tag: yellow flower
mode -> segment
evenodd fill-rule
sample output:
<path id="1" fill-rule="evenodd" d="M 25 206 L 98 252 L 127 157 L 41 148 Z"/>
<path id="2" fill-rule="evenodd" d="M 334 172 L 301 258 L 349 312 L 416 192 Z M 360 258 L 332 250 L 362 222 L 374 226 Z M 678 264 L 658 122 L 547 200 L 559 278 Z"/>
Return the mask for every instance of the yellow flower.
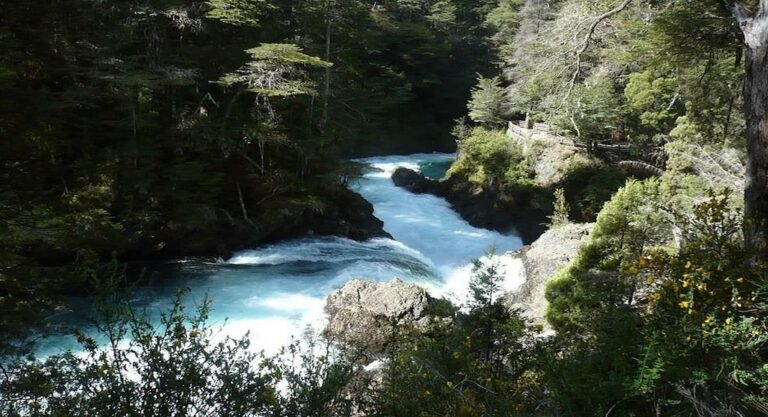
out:
<path id="1" fill-rule="evenodd" d="M 684 309 L 686 309 L 690 306 L 690 302 L 688 301 L 681 301 L 679 304 L 680 307 Z"/>

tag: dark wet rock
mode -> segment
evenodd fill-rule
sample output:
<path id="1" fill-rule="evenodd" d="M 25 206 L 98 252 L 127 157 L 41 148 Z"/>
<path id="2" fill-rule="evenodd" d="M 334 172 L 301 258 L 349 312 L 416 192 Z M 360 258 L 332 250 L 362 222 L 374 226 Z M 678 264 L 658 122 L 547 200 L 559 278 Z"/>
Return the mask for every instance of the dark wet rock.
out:
<path id="1" fill-rule="evenodd" d="M 363 241 L 377 237 L 392 237 L 384 229 L 384 223 L 374 216 L 374 206 L 358 194 L 346 189 L 341 189 L 329 196 L 329 200 L 336 202 L 329 211 L 319 215 L 310 212 L 304 220 L 304 226 L 315 234 L 339 236 L 359 241 Z"/>
<path id="2" fill-rule="evenodd" d="M 396 186 L 403 188 L 413 193 L 421 194 L 424 193 L 438 193 L 439 182 L 426 178 L 422 173 L 407 168 L 401 167 L 396 169 L 392 175 L 392 180 Z"/>
<path id="3" fill-rule="evenodd" d="M 446 199 L 457 213 L 470 224 L 475 227 L 507 232 L 515 229 L 525 244 L 530 244 L 540 236 L 546 229 L 547 216 L 552 208 L 546 207 L 541 207 L 536 198 L 528 193 L 519 193 L 515 195 L 506 194 L 493 190 L 479 189 L 461 176 L 453 175 L 439 181 L 427 178 L 420 173 L 407 168 L 398 168 L 393 174 L 392 179 L 395 185 L 415 193 L 429 193 Z"/>

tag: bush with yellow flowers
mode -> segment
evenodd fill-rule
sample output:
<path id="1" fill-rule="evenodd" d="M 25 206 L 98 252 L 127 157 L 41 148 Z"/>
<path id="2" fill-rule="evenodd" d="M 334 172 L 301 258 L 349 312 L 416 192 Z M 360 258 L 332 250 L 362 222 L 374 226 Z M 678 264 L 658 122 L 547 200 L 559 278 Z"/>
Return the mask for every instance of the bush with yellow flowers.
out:
<path id="1" fill-rule="evenodd" d="M 728 193 L 712 194 L 709 199 L 695 206 L 692 213 L 676 215 L 676 222 L 681 231 L 680 249 L 676 251 L 655 250 L 636 260 L 633 270 L 646 281 L 645 313 L 643 317 L 643 351 L 640 368 L 634 386 L 640 393 L 671 397 L 666 405 L 673 409 L 685 410 L 694 402 L 708 405 L 711 409 L 728 408 L 749 415 L 768 406 L 768 317 L 766 309 L 766 267 L 742 247 L 741 214 L 730 206 Z M 673 399 L 683 401 L 680 406 L 673 406 Z M 693 391 L 700 393 L 695 399 L 690 398 Z M 674 399 L 676 392 L 681 398 Z"/>
<path id="2" fill-rule="evenodd" d="M 710 193 L 708 198 L 688 209 L 661 207 L 669 200 L 658 181 L 630 182 L 603 209 L 588 243 L 581 249 L 576 259 L 548 284 L 546 296 L 549 302 L 547 318 L 558 334 L 548 348 L 552 359 L 544 374 L 548 390 L 560 411 L 566 415 L 604 415 L 609 412 L 618 415 L 693 415 L 703 407 L 730 415 L 761 415 L 768 412 L 768 317 L 766 306 L 768 282 L 765 264 L 744 250 L 741 215 L 726 193 Z"/>

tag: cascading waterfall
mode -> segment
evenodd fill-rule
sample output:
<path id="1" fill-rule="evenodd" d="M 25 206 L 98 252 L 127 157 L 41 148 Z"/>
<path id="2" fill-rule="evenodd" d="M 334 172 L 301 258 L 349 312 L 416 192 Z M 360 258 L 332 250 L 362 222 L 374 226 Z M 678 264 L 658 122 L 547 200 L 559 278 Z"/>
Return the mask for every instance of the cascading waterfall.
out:
<path id="1" fill-rule="evenodd" d="M 206 296 L 212 299 L 211 324 L 222 328 L 221 335 L 240 337 L 248 332 L 255 346 L 270 352 L 286 344 L 307 327 L 321 328 L 324 319 L 323 306 L 328 294 L 352 278 L 386 281 L 395 278 L 424 285 L 437 295 L 444 295 L 460 301 L 465 297 L 471 269 L 471 260 L 482 256 L 491 246 L 499 253 L 520 248 L 523 244 L 514 231 L 504 234 L 472 227 L 453 211 L 445 200 L 431 195 L 417 195 L 395 186 L 391 180 L 392 172 L 400 166 L 421 170 L 427 175 L 440 176 L 453 159 L 451 154 L 415 154 L 417 155 L 376 157 L 357 160 L 370 166 L 366 173 L 352 188 L 374 205 L 376 216 L 384 222 L 385 228 L 396 240 L 378 238 L 363 243 L 335 237 L 308 237 L 286 241 L 240 252 L 226 262 L 212 263 L 190 260 L 174 263 L 169 279 L 134 291 L 132 300 L 136 306 L 156 314 L 165 309 L 179 287 L 190 288 L 185 301 L 191 309 Z M 520 284 L 520 262 L 507 257 L 500 257 L 506 274 L 505 288 L 509 290 Z M 58 337 L 44 340 L 38 352 L 44 356 L 75 347 L 74 340 Z M 73 320 L 74 325 L 86 326 Z"/>

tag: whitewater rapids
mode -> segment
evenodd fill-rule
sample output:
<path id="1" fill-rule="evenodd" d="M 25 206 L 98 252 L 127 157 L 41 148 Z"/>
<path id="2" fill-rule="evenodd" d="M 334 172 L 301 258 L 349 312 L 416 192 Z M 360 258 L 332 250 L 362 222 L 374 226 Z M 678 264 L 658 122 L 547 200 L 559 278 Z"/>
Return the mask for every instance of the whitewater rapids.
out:
<path id="1" fill-rule="evenodd" d="M 143 287 L 134 291 L 132 300 L 136 306 L 157 315 L 167 307 L 178 287 L 187 287 L 190 291 L 185 301 L 191 309 L 207 295 L 213 302 L 209 324 L 221 327 L 220 335 L 238 337 L 249 333 L 253 346 L 271 353 L 298 337 L 308 328 L 321 329 L 324 323 L 323 309 L 326 297 L 349 280 L 356 278 L 385 281 L 395 278 L 425 286 L 436 296 L 446 296 L 460 303 L 466 298 L 472 259 L 482 257 L 490 247 L 501 253 L 520 248 L 523 242 L 515 232 L 501 233 L 473 227 L 461 218 L 444 199 L 424 194 L 413 194 L 394 185 L 390 177 L 397 167 L 407 167 L 432 176 L 441 176 L 455 156 L 450 154 L 415 154 L 417 155 L 376 157 L 357 160 L 369 166 L 362 178 L 350 187 L 373 204 L 375 216 L 383 221 L 385 229 L 395 240 L 379 238 L 363 242 L 333 237 L 304 237 L 240 252 L 224 262 L 211 263 L 189 260 L 175 264 L 166 279 L 155 285 Z M 505 276 L 504 288 L 510 291 L 522 283 L 520 261 L 499 256 Z M 42 343 L 38 354 L 45 356 L 76 347 L 70 338 L 51 338 Z"/>

